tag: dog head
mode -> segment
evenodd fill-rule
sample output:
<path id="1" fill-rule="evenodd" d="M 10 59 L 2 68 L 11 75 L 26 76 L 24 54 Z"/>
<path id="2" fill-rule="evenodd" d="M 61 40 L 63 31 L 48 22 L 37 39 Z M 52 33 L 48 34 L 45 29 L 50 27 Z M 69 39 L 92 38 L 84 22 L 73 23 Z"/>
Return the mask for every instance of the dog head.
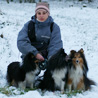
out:
<path id="1" fill-rule="evenodd" d="M 25 72 L 34 71 L 39 69 L 39 65 L 38 67 L 40 61 L 36 59 L 34 55 L 30 52 L 31 53 L 29 53 L 24 57 L 23 62 L 23 66 L 22 67 L 24 68 Z"/>
<path id="2" fill-rule="evenodd" d="M 48 69 L 53 70 L 56 68 L 56 69 L 60 69 L 65 67 L 66 65 L 67 67 L 67 61 L 68 61 L 66 57 L 67 57 L 67 54 L 63 51 L 65 50 L 61 48 L 61 49 L 57 51 L 57 53 L 52 56 L 48 61 L 48 67 L 47 65 Z"/>
<path id="3" fill-rule="evenodd" d="M 77 66 L 81 66 L 79 67 L 83 68 L 83 62 L 84 64 L 83 59 L 80 52 L 79 51 L 77 52 L 73 50 L 71 52 L 72 63 L 76 69 Z"/>
<path id="4" fill-rule="evenodd" d="M 84 51 L 85 50 L 81 49 L 77 52 L 75 50 L 71 50 L 70 55 L 71 60 L 72 58 L 72 64 L 73 64 L 75 68 L 80 65 L 80 66 L 84 71 L 85 75 L 87 73 L 88 69 L 87 62 L 85 58 Z"/>

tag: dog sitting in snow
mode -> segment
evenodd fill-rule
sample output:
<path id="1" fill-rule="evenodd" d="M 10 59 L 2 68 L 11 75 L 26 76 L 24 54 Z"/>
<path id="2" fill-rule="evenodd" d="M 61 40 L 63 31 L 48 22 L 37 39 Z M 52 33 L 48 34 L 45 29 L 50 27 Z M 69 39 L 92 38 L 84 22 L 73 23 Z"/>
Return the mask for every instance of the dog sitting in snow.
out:
<path id="1" fill-rule="evenodd" d="M 28 53 L 24 58 L 22 64 L 19 62 L 12 62 L 12 63 L 8 65 L 7 72 L 7 77 L 6 75 L 8 83 L 13 86 L 20 87 L 18 88 L 25 89 L 27 87 L 29 87 L 33 89 L 33 84 L 35 80 L 36 75 L 40 72 L 40 70 L 38 66 L 39 61 L 34 57 L 32 53 Z"/>
<path id="2" fill-rule="evenodd" d="M 47 68 L 44 74 L 43 79 L 39 85 L 39 88 L 43 89 L 41 90 L 46 90 L 51 91 L 60 90 L 62 94 L 64 92 L 64 88 L 66 83 L 66 78 L 68 70 L 68 61 L 66 61 L 67 54 L 64 52 L 64 49 L 60 49 L 57 53 L 50 58 L 48 62 Z"/>
<path id="3" fill-rule="evenodd" d="M 74 90 L 87 90 L 91 88 L 91 85 L 95 85 L 95 83 L 91 80 L 87 78 L 87 74 L 88 68 L 84 53 L 83 49 L 81 49 L 77 52 L 74 50 L 73 49 L 70 53 L 70 57 L 72 61 L 72 65 L 70 67 L 68 74 L 68 79 L 67 83 L 68 89 L 69 91 Z"/>

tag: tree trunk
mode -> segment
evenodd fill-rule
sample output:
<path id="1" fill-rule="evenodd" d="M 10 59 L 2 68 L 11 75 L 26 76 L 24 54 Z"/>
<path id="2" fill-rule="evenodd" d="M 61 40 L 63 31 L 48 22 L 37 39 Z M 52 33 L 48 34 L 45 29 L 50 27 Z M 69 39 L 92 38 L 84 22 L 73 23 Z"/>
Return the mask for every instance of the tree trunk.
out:
<path id="1" fill-rule="evenodd" d="M 35 3 L 35 0 L 29 0 L 30 3 Z"/>
<path id="2" fill-rule="evenodd" d="M 88 2 L 92 2 L 92 0 L 88 0 Z"/>
<path id="3" fill-rule="evenodd" d="M 22 0 L 19 0 L 20 3 L 22 3 Z"/>
<path id="4" fill-rule="evenodd" d="M 5 0 L 7 1 L 8 4 L 9 2 L 9 0 Z"/>
<path id="5" fill-rule="evenodd" d="M 33 3 L 35 3 L 35 0 L 33 0 Z"/>
<path id="6" fill-rule="evenodd" d="M 26 3 L 26 0 L 23 1 Z"/>
<path id="7" fill-rule="evenodd" d="M 41 0 L 38 1 L 41 2 Z"/>

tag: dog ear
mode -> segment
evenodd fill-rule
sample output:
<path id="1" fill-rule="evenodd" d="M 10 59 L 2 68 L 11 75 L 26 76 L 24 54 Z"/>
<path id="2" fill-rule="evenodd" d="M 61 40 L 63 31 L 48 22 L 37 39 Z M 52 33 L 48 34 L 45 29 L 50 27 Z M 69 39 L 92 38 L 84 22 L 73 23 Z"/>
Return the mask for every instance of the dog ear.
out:
<path id="1" fill-rule="evenodd" d="M 82 48 L 77 52 L 81 52 L 83 55 L 84 51 L 83 48 Z"/>
<path id="2" fill-rule="evenodd" d="M 28 52 L 29 57 L 32 59 L 36 56 L 32 55 L 34 54 L 30 52 L 29 54 Z"/>
<path id="3" fill-rule="evenodd" d="M 83 48 L 82 48 L 77 52 L 81 52 L 80 53 L 83 59 L 84 63 L 84 69 L 86 75 L 88 73 L 86 72 L 90 69 L 88 69 L 88 65 L 86 60 Z"/>
<path id="4" fill-rule="evenodd" d="M 70 53 L 71 54 L 73 54 L 77 52 L 75 50 L 71 50 Z"/>
<path id="5" fill-rule="evenodd" d="M 69 55 L 66 55 L 65 60 L 65 61 L 69 61 L 71 59 Z"/>
<path id="6" fill-rule="evenodd" d="M 72 58 L 76 52 L 75 50 L 71 50 L 70 53 L 69 57 L 70 56 Z"/>

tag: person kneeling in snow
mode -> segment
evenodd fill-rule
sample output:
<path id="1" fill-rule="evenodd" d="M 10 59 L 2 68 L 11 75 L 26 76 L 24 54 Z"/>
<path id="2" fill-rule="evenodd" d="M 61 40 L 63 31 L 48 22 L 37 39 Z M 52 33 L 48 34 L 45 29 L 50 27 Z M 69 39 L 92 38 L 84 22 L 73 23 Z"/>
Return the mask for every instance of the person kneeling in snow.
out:
<path id="1" fill-rule="evenodd" d="M 28 52 L 32 52 L 38 60 L 42 61 L 43 62 L 46 60 L 44 59 L 48 59 L 53 55 L 61 48 L 63 47 L 63 42 L 62 44 L 60 29 L 58 25 L 54 22 L 52 17 L 50 16 L 49 5 L 48 3 L 44 2 L 40 2 L 36 4 L 35 13 L 34 17 L 33 15 L 31 19 L 31 20 L 27 22 L 19 33 L 18 36 L 17 41 L 17 45 L 19 50 L 22 54 L 22 59 Z"/>

